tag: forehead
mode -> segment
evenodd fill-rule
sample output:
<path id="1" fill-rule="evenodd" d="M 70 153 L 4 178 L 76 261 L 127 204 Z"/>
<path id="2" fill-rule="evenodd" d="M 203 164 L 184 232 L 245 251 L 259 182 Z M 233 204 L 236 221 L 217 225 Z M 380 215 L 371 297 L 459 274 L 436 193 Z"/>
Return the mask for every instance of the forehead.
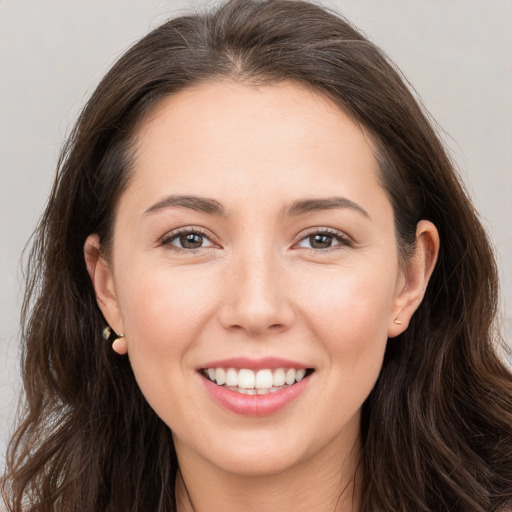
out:
<path id="1" fill-rule="evenodd" d="M 290 82 L 259 86 L 228 82 L 212 82 L 190 87 L 161 101 L 140 125 L 137 135 L 137 147 L 132 184 L 137 188 L 140 194 L 144 191 L 154 196 L 170 192 L 178 194 L 194 193 L 209 196 L 219 195 L 226 199 L 268 194 L 270 190 L 283 196 L 304 195 L 305 191 L 311 196 L 341 193 L 340 185 L 358 195 L 365 189 L 378 188 L 378 167 L 372 142 L 368 134 L 332 101 L 323 95 L 298 84 Z"/>

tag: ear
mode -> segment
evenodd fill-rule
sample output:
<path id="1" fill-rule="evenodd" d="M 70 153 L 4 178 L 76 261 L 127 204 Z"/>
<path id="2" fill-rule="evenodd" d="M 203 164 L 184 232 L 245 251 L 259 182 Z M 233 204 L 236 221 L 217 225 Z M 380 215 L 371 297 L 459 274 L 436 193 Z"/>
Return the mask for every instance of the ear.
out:
<path id="1" fill-rule="evenodd" d="M 84 255 L 87 269 L 94 288 L 97 303 L 104 317 L 111 328 L 118 334 L 124 333 L 122 317 L 116 294 L 113 272 L 111 266 L 101 254 L 99 235 L 91 234 L 87 239 L 84 245 Z M 121 354 L 126 353 L 126 344 L 123 339 L 113 343 L 113 347 L 115 351 Z"/>
<path id="2" fill-rule="evenodd" d="M 436 263 L 440 244 L 437 228 L 429 221 L 423 220 L 418 223 L 416 233 L 416 244 L 414 254 L 405 262 L 405 266 L 397 283 L 396 295 L 388 324 L 388 337 L 395 337 L 406 330 L 414 313 L 421 303 Z"/>

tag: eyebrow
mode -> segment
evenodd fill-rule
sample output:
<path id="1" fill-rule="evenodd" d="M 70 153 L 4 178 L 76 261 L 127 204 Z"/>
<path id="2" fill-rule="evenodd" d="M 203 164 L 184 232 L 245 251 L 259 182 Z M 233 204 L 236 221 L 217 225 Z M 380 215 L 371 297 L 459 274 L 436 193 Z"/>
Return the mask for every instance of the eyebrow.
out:
<path id="1" fill-rule="evenodd" d="M 144 212 L 144 216 L 152 214 L 164 209 L 176 207 L 186 208 L 213 215 L 222 216 L 226 216 L 226 212 L 221 203 L 213 199 L 189 195 L 171 195 L 163 198 L 149 208 Z"/>
<path id="2" fill-rule="evenodd" d="M 160 200 L 145 211 L 144 216 L 152 214 L 164 209 L 175 207 L 187 208 L 212 215 L 223 216 L 227 216 L 227 212 L 222 204 L 214 199 L 190 195 L 169 195 Z M 359 213 L 368 218 L 371 218 L 367 211 L 358 204 L 347 198 L 334 196 L 335 197 L 307 199 L 295 201 L 285 207 L 282 212 L 284 216 L 299 216 L 311 212 L 342 208 L 351 209 Z"/>
<path id="3" fill-rule="evenodd" d="M 355 211 L 370 219 L 370 216 L 366 210 L 356 203 L 347 198 L 334 196 L 334 197 L 309 199 L 296 201 L 287 206 L 284 210 L 284 215 L 291 216 L 297 216 L 312 212 L 340 208 L 345 209 L 350 209 Z"/>

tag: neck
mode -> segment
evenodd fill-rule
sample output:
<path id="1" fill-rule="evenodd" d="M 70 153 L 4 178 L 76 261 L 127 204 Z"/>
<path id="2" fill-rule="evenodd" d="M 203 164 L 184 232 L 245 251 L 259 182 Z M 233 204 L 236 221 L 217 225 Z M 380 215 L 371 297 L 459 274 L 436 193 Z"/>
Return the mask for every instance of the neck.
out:
<path id="1" fill-rule="evenodd" d="M 290 511 L 299 512 L 357 512 L 359 507 L 362 479 L 362 468 L 358 463 L 361 451 L 359 441 L 342 457 L 329 446 L 314 457 L 277 474 L 258 476 L 233 474 L 207 464 L 197 466 L 197 461 L 180 460 L 180 471 L 177 476 L 176 489 L 178 512 L 286 512 Z"/>

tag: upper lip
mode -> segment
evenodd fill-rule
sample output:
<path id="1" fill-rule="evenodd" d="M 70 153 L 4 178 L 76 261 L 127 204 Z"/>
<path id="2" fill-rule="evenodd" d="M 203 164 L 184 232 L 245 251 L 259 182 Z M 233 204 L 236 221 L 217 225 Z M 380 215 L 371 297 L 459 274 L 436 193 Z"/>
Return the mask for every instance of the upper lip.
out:
<path id="1" fill-rule="evenodd" d="M 296 361 L 275 357 L 254 358 L 242 357 L 235 357 L 226 359 L 212 361 L 200 366 L 201 369 L 216 368 L 225 368 L 248 369 L 256 370 L 265 369 L 290 368 L 301 369 L 307 369 L 312 367 Z"/>

